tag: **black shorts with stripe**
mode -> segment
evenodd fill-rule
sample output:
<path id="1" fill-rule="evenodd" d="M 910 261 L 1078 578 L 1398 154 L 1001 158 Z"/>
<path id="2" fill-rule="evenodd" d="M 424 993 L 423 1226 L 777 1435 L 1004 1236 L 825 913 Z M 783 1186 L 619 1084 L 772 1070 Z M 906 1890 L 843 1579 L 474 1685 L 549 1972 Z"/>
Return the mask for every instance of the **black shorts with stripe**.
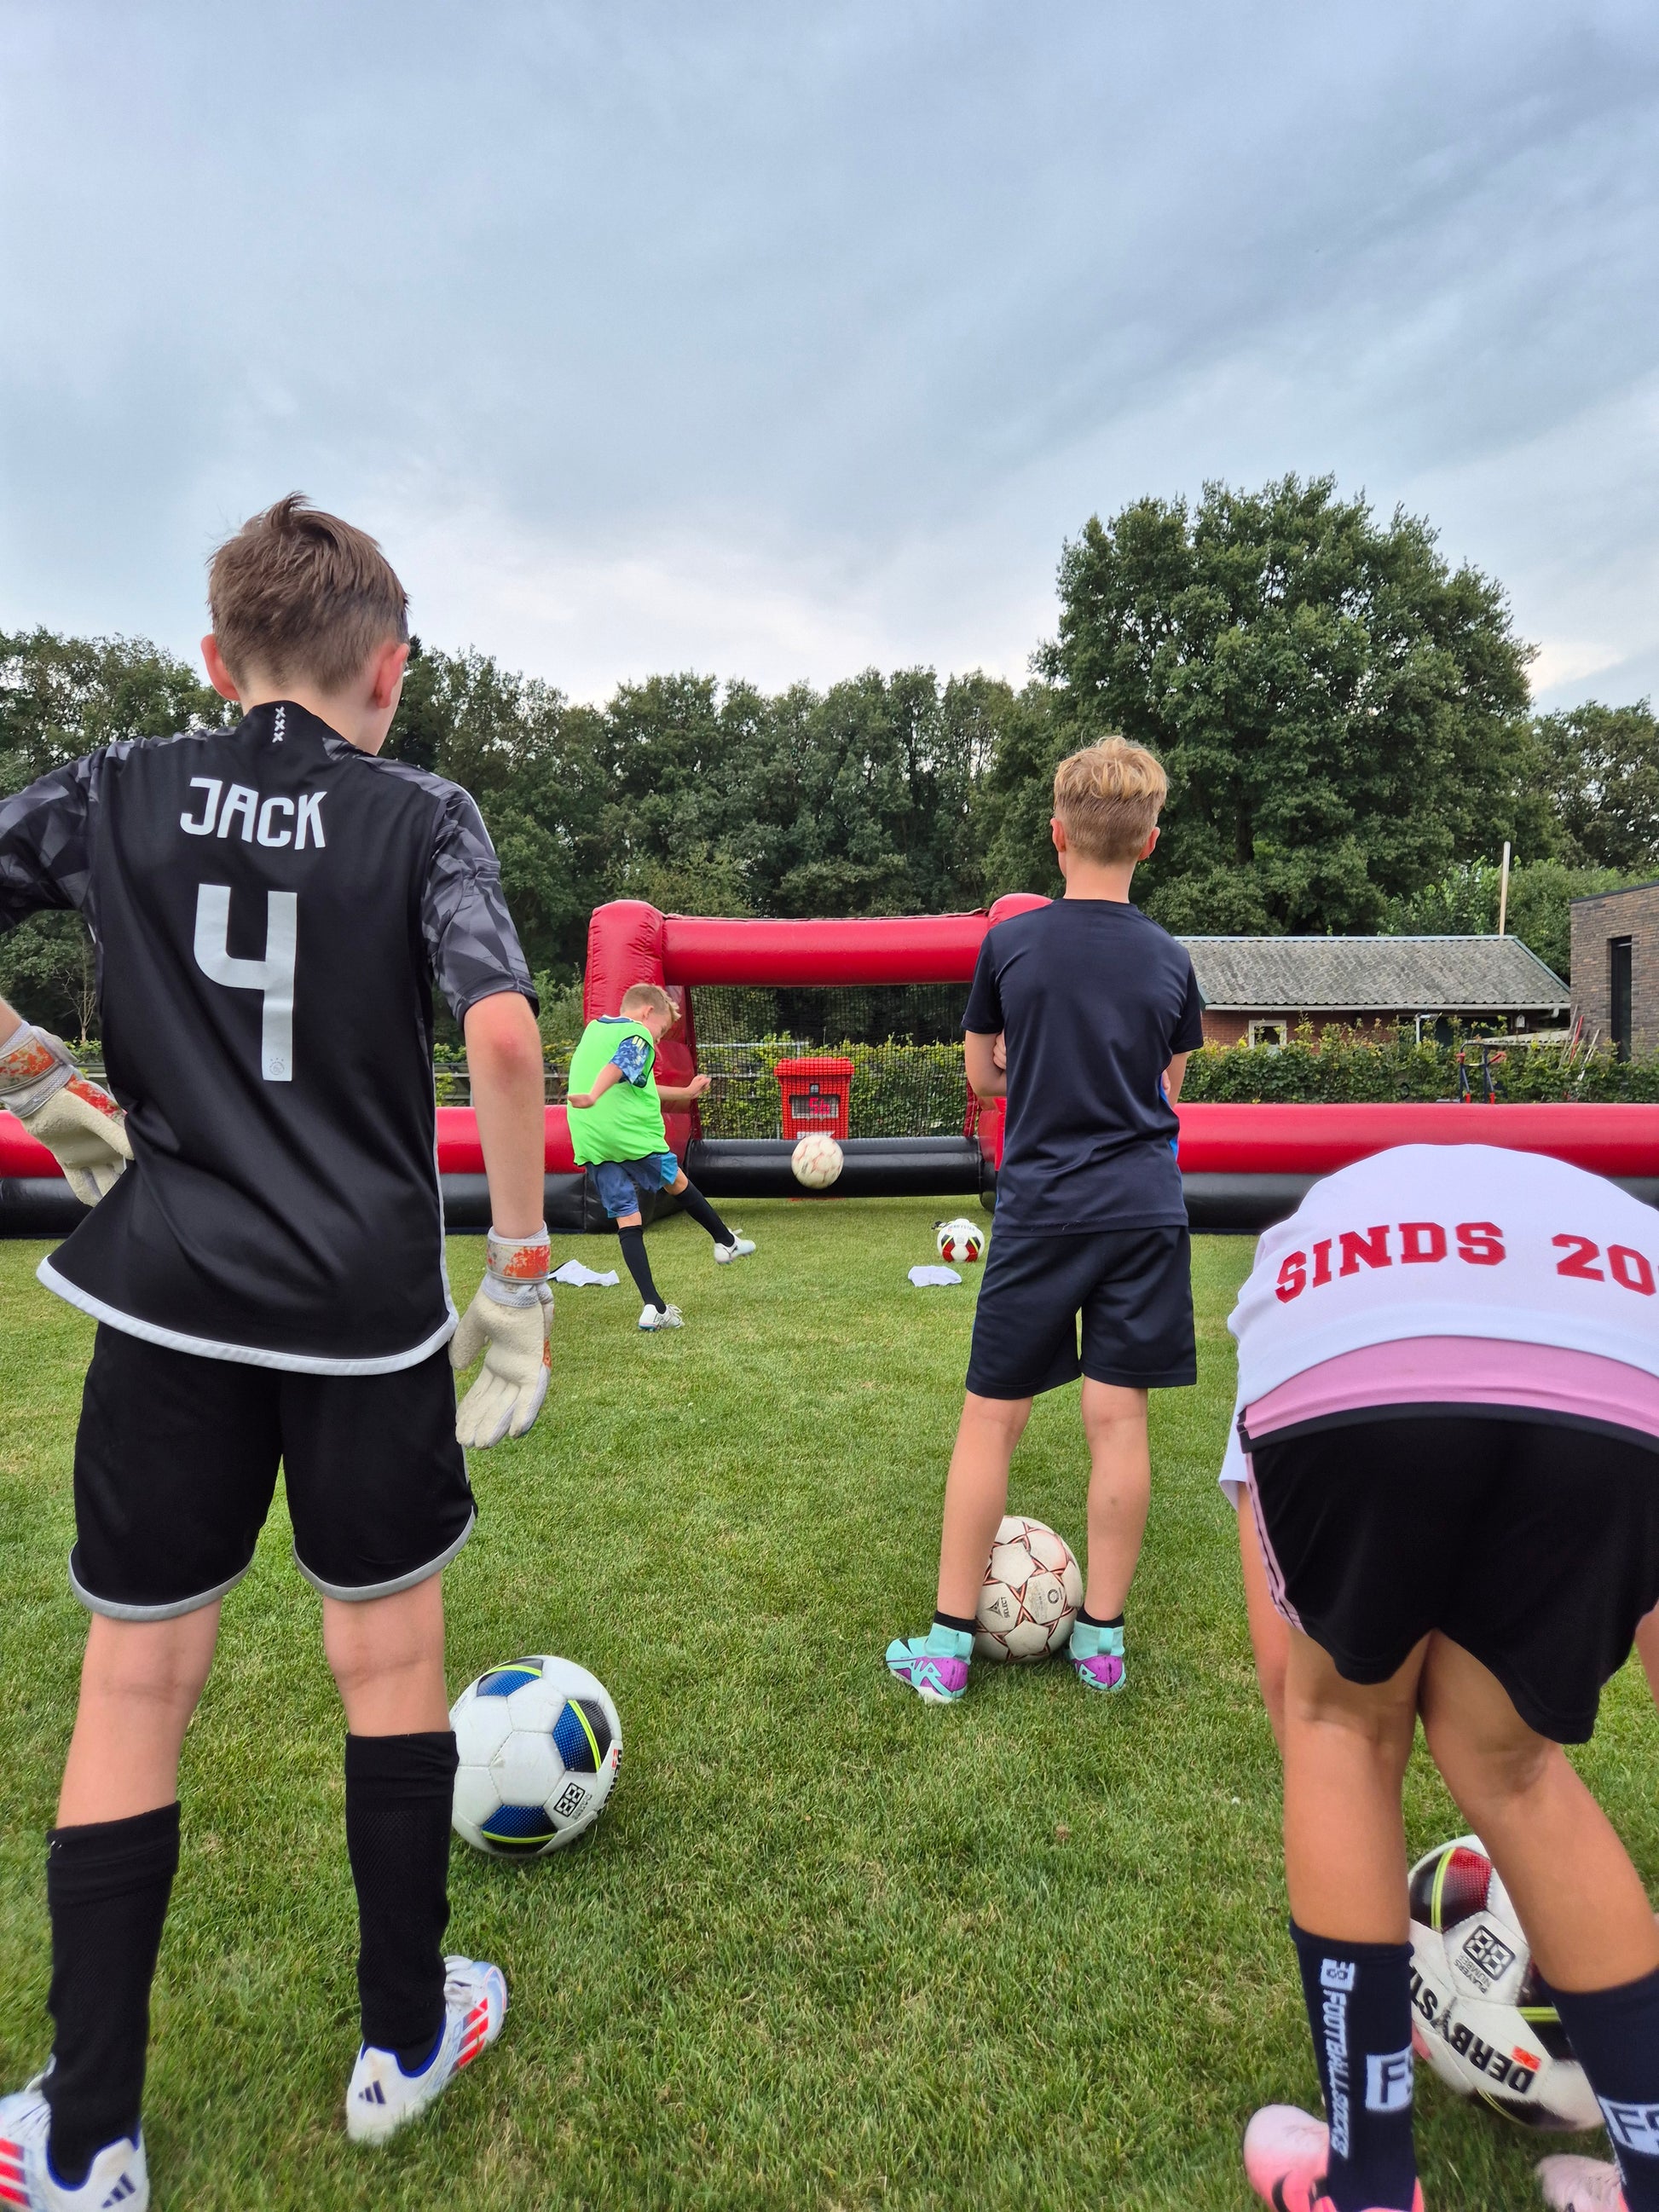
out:
<path id="1" fill-rule="evenodd" d="M 463 1452 L 455 1437 L 455 1389 L 446 1346 L 408 1368 L 368 1376 L 321 1376 L 180 1352 L 100 1325 L 83 1392 L 74 1471 L 76 1540 L 70 1561 L 71 1585 L 88 1609 L 122 1620 L 167 1619 L 221 1598 L 248 1569 L 282 1469 L 299 1571 L 324 1595 L 354 1601 L 394 1594 L 440 1570 L 465 1543 L 476 1515 Z"/>

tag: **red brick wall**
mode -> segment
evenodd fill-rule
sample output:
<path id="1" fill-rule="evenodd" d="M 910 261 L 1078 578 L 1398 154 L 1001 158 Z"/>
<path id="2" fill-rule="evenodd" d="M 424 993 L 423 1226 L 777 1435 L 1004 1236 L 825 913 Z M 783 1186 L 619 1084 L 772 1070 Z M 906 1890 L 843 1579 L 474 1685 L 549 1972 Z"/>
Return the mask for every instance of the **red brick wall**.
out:
<path id="1" fill-rule="evenodd" d="M 1571 908 L 1573 1012 L 1589 1035 L 1598 1031 L 1604 1044 L 1611 1039 L 1610 961 L 1607 947 L 1611 939 L 1628 936 L 1632 940 L 1632 1048 L 1638 1053 L 1659 1050 L 1659 882 L 1628 890 L 1574 902 Z"/>

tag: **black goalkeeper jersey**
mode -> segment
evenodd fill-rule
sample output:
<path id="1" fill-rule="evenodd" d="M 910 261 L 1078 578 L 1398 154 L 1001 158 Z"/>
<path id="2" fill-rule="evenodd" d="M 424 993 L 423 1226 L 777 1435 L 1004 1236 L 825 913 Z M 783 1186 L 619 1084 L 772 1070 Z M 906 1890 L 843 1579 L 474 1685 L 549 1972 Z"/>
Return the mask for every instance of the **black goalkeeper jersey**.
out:
<path id="1" fill-rule="evenodd" d="M 459 1020 L 478 999 L 507 990 L 534 999 L 486 830 L 469 794 L 439 777 L 362 752 L 295 703 L 260 705 L 236 727 L 112 744 L 52 772 L 0 805 L 0 929 L 45 908 L 78 908 L 96 945 L 101 1031 L 109 1085 L 126 1115 L 134 1162 L 40 1272 L 47 1287 L 115 1328 L 190 1352 L 303 1371 L 348 1375 L 392 1371 L 426 1358 L 455 1327 L 444 1270 L 431 1053 L 431 982 L 435 979 Z"/>

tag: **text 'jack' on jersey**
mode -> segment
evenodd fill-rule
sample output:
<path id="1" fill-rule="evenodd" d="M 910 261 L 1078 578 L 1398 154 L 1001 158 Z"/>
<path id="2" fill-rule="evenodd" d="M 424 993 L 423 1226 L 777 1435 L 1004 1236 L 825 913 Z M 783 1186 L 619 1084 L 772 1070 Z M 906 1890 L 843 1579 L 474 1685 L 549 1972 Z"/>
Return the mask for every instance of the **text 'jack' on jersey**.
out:
<path id="1" fill-rule="evenodd" d="M 256 707 L 237 727 L 115 744 L 52 772 L 0 805 L 0 929 L 45 908 L 78 908 L 96 945 L 100 1031 L 109 1085 L 126 1113 L 134 1164 L 40 1272 L 50 1289 L 116 1328 L 188 1352 L 307 1372 L 387 1372 L 424 1358 L 454 1328 L 444 1275 L 431 1055 L 431 983 L 435 981 L 459 1020 L 477 1000 L 507 990 L 534 999 L 486 830 L 471 797 L 441 778 L 362 752 L 295 703 Z"/>

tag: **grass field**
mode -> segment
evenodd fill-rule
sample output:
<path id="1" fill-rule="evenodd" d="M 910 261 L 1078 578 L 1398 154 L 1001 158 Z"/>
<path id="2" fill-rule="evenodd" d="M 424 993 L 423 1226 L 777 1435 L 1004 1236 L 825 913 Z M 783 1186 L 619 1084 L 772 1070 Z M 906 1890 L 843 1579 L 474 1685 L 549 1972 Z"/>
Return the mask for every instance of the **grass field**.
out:
<path id="1" fill-rule="evenodd" d="M 703 1236 L 682 1218 L 653 1231 L 653 1267 L 689 1321 L 683 1334 L 641 1338 L 629 1289 L 559 1292 L 555 1389 L 531 1438 L 474 1459 L 481 1527 L 449 1577 L 452 1683 L 528 1650 L 562 1650 L 595 1668 L 620 1705 L 627 1754 L 613 1806 L 582 1847 L 530 1869 L 454 1852 L 453 1941 L 506 1965 L 514 1997 L 504 2040 L 411 2136 L 380 2154 L 352 2150 L 339 2112 L 355 2043 L 354 1922 L 343 1836 L 342 1725 L 319 1651 L 316 1601 L 293 1571 L 279 1515 L 228 1612 L 218 1666 L 185 1753 L 185 1856 L 161 1964 L 146 2127 L 163 2209 L 603 2206 L 1243 2208 L 1238 2133 L 1255 2103 L 1317 2096 L 1285 1922 L 1273 1742 L 1254 1691 L 1231 1522 L 1213 1485 L 1233 1388 L 1224 1317 L 1250 1255 L 1245 1239 L 1197 1243 L 1201 1385 L 1155 1401 L 1153 1519 L 1130 1610 L 1129 1686 L 1113 1701 L 1088 1698 L 1064 1667 L 980 1672 L 964 1707 L 927 1709 L 884 1677 L 884 1644 L 929 1619 L 939 1500 L 970 1324 L 972 1290 L 915 1292 L 903 1271 L 930 1255 L 933 1204 L 895 1201 L 734 1208 L 761 1248 L 754 1261 L 716 1270 Z M 73 1422 L 91 1328 L 33 1283 L 40 1246 L 0 1244 L 0 1516 L 7 1759 L 0 1879 L 0 2080 L 15 2087 L 45 2056 L 46 1949 L 40 1844 L 70 1723 L 83 1620 L 65 1587 Z M 1533 2141 L 1421 2082 L 1419 2142 L 1431 2205 L 1508 2212 L 1531 2201 Z M 1652 1883 L 1659 1869 L 1655 1712 L 1627 1669 L 1583 1763 Z M 1012 1502 L 1081 1540 L 1084 1499 L 1075 1391 L 1042 1401 L 1016 1463 Z M 1420 1759 L 1409 1785 L 1411 1842 L 1422 1849 L 1462 1825 Z M 477 1279 L 482 1243 L 453 1247 L 458 1295 Z M 568 1252 L 609 1265 L 599 1240 L 570 1240 Z"/>

